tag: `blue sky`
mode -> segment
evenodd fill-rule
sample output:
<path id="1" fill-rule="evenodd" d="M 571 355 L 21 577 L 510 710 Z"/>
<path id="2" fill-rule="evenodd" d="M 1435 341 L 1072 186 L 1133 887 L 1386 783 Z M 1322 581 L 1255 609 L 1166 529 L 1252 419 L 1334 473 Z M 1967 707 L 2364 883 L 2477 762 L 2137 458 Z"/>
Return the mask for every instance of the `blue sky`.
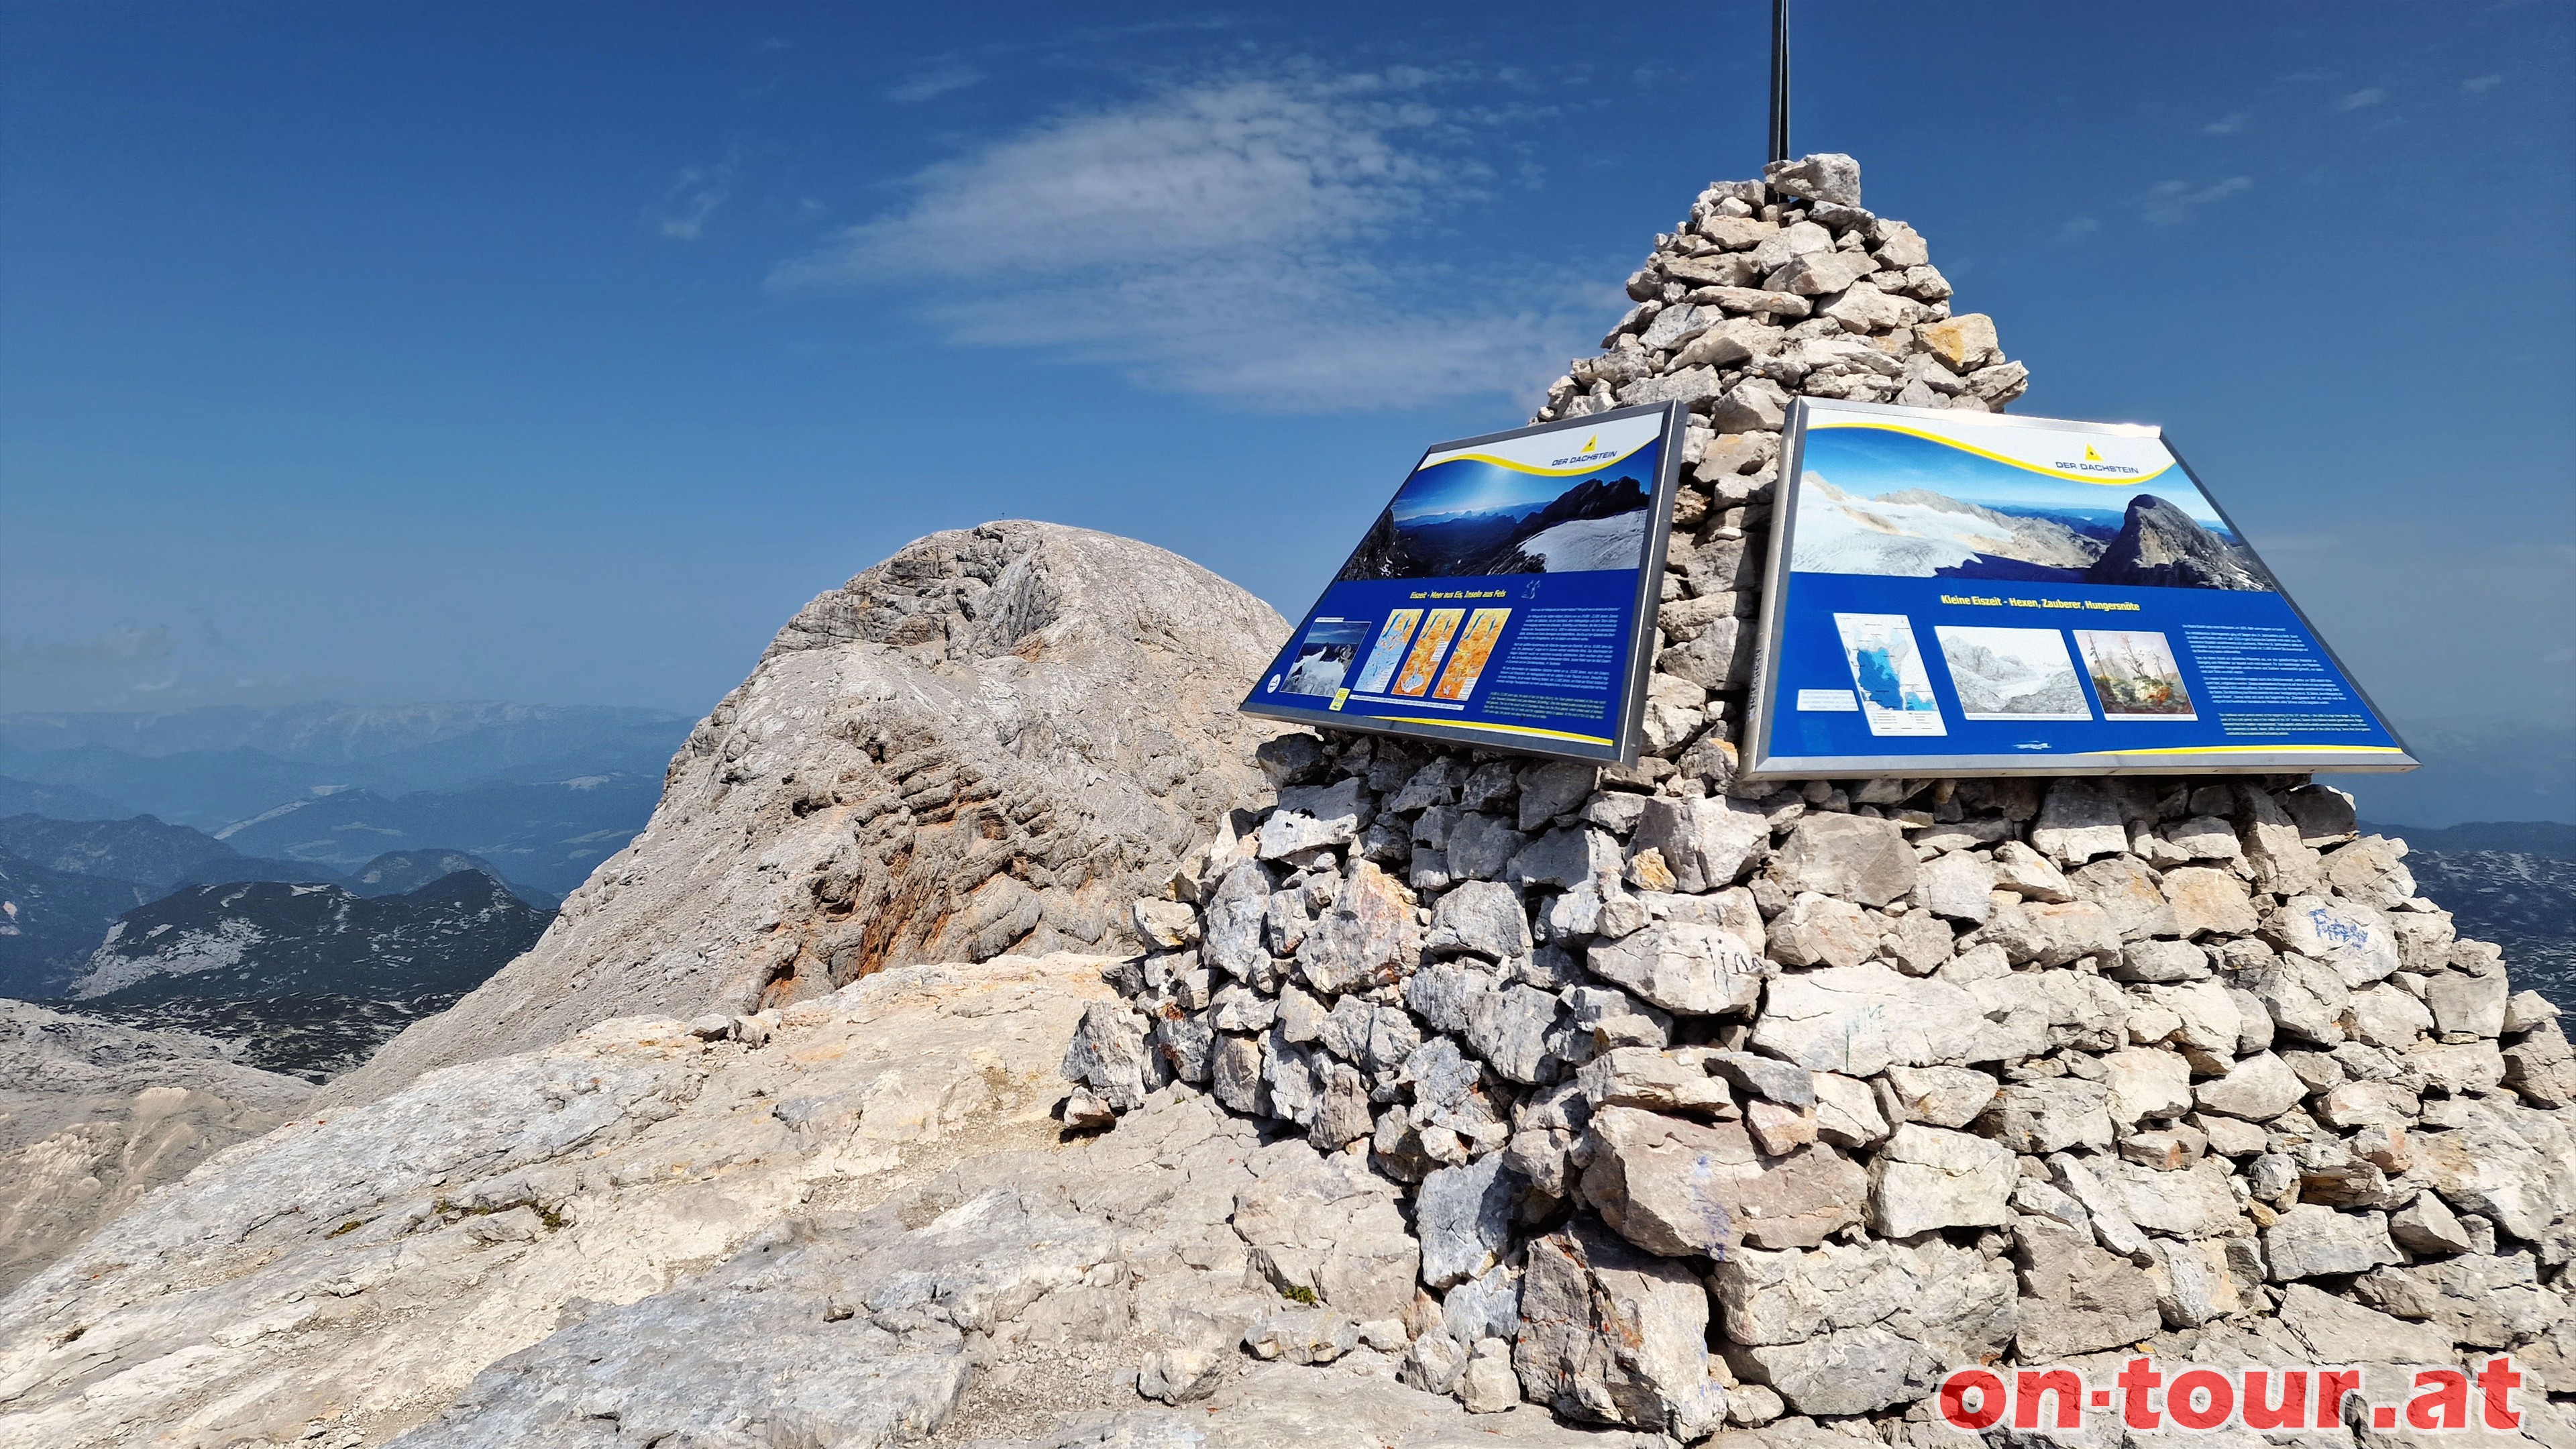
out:
<path id="1" fill-rule="evenodd" d="M 238 700 L 500 698 L 707 708 L 800 602 L 927 531 L 1018 514 L 1095 526 L 1176 548 L 1298 615 L 1426 443 L 1519 425 L 1545 383 L 1624 309 L 1620 282 L 1705 181 L 1757 170 L 1764 122 L 1761 0 L 1636 10 L 1546 5 L 1268 7 L 20 4 L 0 13 L 0 708 L 140 707 Z M 2576 711 L 2576 352 L 2571 352 L 2569 5 L 1858 3 L 1800 7 L 1796 140 L 1861 158 L 1868 205 L 1921 228 L 1939 265 L 2035 377 L 2022 412 L 2163 423 L 2393 715 L 2515 722 L 2562 742 Z"/>

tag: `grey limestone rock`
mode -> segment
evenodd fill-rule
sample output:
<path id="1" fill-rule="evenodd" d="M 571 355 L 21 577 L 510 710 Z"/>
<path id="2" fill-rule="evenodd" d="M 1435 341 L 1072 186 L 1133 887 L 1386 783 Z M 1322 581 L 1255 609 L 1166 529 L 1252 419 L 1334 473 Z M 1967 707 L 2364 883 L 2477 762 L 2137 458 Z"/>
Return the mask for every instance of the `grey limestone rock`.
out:
<path id="1" fill-rule="evenodd" d="M 1916 1246 L 1876 1242 L 1779 1253 L 1742 1249 L 1718 1264 L 1709 1289 L 1725 1327 L 1730 1365 L 1741 1375 L 1774 1390 L 1798 1413 L 1835 1415 L 1865 1413 L 1922 1397 L 1949 1366 L 1989 1358 L 2011 1340 L 2016 1316 L 2014 1277 L 2009 1266 L 1932 1238 Z"/>
<path id="2" fill-rule="evenodd" d="M 2396 935 L 2379 912 L 2353 902 L 2306 893 L 2287 900 L 2268 924 L 2266 935 L 2278 949 L 2331 965 L 2347 989 L 2358 989 L 2388 976 L 2401 965 Z"/>
<path id="3" fill-rule="evenodd" d="M 2042 853 L 2068 866 L 2080 865 L 2097 856 L 2125 851 L 2129 844 L 2120 803 L 2107 782 L 2081 777 L 2052 782 L 2031 832 L 2031 843 Z"/>
<path id="4" fill-rule="evenodd" d="M 1991 909 L 1988 896 L 1998 883 L 1995 865 L 1962 850 L 1943 854 L 1922 866 L 1921 887 L 1926 908 L 1944 917 L 1979 925 L 1988 919 Z"/>
<path id="5" fill-rule="evenodd" d="M 1421 1245 L 1421 1281 L 1435 1290 L 1450 1288 L 1495 1266 L 1507 1245 L 1513 1213 L 1522 1185 L 1517 1175 L 1507 1170 L 1502 1154 L 1492 1154 L 1466 1165 L 1434 1171 L 1424 1178 L 1415 1198 L 1415 1226 Z"/>
<path id="6" fill-rule="evenodd" d="M 1705 1345 L 1709 1306 L 1702 1286 L 1678 1264 L 1638 1252 L 1598 1229 L 1579 1223 L 1531 1243 L 1521 1297 L 1522 1326 L 1512 1359 L 1525 1393 L 1573 1419 L 1663 1431 L 1697 1419 L 1710 1386 Z"/>
<path id="7" fill-rule="evenodd" d="M 229 1044 L 190 1032 L 137 1030 L 16 1001 L 0 1001 L 0 1161 L 0 1296 L 155 1189 L 178 1179 L 225 1147 L 260 1135 L 303 1111 L 314 1092 L 308 1082 L 240 1064 Z"/>
<path id="8" fill-rule="evenodd" d="M 1976 999 L 1960 988 L 1938 979 L 1911 979 L 1875 963 L 1788 973 L 1771 982 L 1753 1033 L 1754 1046 L 1809 1069 L 1858 1077 L 1873 1076 L 1893 1065 L 1962 1064 L 1970 1060 L 1986 1022 Z"/>
<path id="9" fill-rule="evenodd" d="M 1527 956 L 1534 947 L 1526 910 L 1519 896 L 1507 886 L 1495 881 L 1464 881 L 1441 896 L 1424 945 L 1434 953 L 1472 952 L 1493 961 Z"/>
<path id="10" fill-rule="evenodd" d="M 1586 966 L 1595 975 L 1669 1011 L 1698 1015 L 1711 1015 L 1748 1010 L 1757 1002 L 1770 967 L 1731 933 L 1720 927 L 1681 921 L 1661 921 L 1615 941 L 1595 943 L 1586 953 Z"/>
<path id="11" fill-rule="evenodd" d="M 1703 1124 L 1624 1107 L 1605 1107 L 1593 1113 L 1586 1142 L 1590 1160 L 1581 1180 L 1582 1198 L 1616 1231 L 1638 1246 L 1667 1255 L 1719 1255 L 1739 1242 L 1768 1247 L 1811 1246 L 1859 1219 L 1865 1179 L 1859 1168 L 1825 1146 L 1804 1148 L 1782 1159 L 1766 1160 L 1740 1122 Z"/>
<path id="12" fill-rule="evenodd" d="M 2306 1095 L 2306 1087 L 2279 1056 L 2267 1051 L 2238 1061 L 2225 1076 L 2199 1083 L 2194 1088 L 2195 1099 L 2202 1109 L 2259 1122 L 2272 1120 L 2299 1103 Z"/>
<path id="13" fill-rule="evenodd" d="M 1353 861 L 1332 906 L 1296 952 L 1300 974 L 1318 990 L 1330 994 L 1396 982 L 1420 954 L 1421 938 L 1410 891 L 1371 861 Z"/>
<path id="14" fill-rule="evenodd" d="M 1780 195 L 1833 203 L 1856 208 L 1861 204 L 1859 163 L 1852 157 L 1838 153 L 1819 153 L 1789 161 L 1772 162 L 1765 169 L 1765 182 Z"/>
<path id="15" fill-rule="evenodd" d="M 1932 1228 L 2003 1224 L 2011 1221 L 2009 1202 L 2018 1171 L 2010 1149 L 1975 1136 L 1910 1124 L 1898 1127 L 1879 1154 L 1871 1175 L 1870 1214 L 1872 1228 L 1883 1236 L 1903 1238 Z"/>
<path id="16" fill-rule="evenodd" d="M 2100 1148 L 2109 1146 L 2116 1136 L 2109 1109 L 2109 1091 L 2103 1083 L 2061 1076 L 2017 1083 L 1993 1091 L 1989 1082 L 1992 1105 L 1984 1110 L 1983 1132 L 2019 1153 L 2043 1155 L 2079 1147 Z"/>
<path id="17" fill-rule="evenodd" d="M 1515 983 L 1496 991 L 1480 992 L 1467 1000 L 1464 1034 L 1470 1047 L 1499 1074 L 1514 1082 L 1535 1083 L 1551 1079 L 1558 1062 L 1551 1048 L 1551 1036 L 1562 1009 L 1555 995 L 1525 984 Z"/>
<path id="18" fill-rule="evenodd" d="M 1157 1061 L 1146 1047 L 1147 1023 L 1143 1016 L 1120 1002 L 1094 1002 L 1086 1009 L 1063 1059 L 1062 1075 L 1083 1084 L 1115 1110 L 1127 1111 L 1143 1104 L 1145 1093 L 1165 1079 Z"/>
<path id="19" fill-rule="evenodd" d="M 2015 1227 L 2016 1254 L 2023 1291 L 2018 1311 L 2016 1349 L 2024 1362 L 2046 1363 L 2152 1338 L 2162 1324 L 2155 1284 L 2143 1268 L 2094 1244 L 2089 1234 L 2040 1218 L 2024 1217 Z"/>
<path id="20" fill-rule="evenodd" d="M 1694 893 L 1716 889 L 1739 879 L 1768 846 L 1770 831 L 1767 815 L 1724 796 L 1685 800 L 1656 797 L 1647 800 L 1632 840 L 1635 850 L 1658 849 L 1679 891 Z"/>
<path id="21" fill-rule="evenodd" d="M 1853 967 L 1877 954 L 1883 933 L 1879 920 L 1850 902 L 1810 891 L 1800 893 L 1789 906 L 1768 924 L 1767 949 L 1771 958 L 1790 967 L 1826 966 Z M 1941 932 L 1944 946 L 1949 942 L 1948 932 Z"/>
<path id="22" fill-rule="evenodd" d="M 2383 1212 L 2344 1213 L 2316 1204 L 2301 1203 L 2280 1214 L 2276 1221 L 2262 1230 L 2263 1246 L 2271 1280 L 2284 1283 L 2317 1276 L 2362 1273 L 2380 1265 L 2400 1262 L 2402 1256 L 2390 1239 Z"/>
<path id="23" fill-rule="evenodd" d="M 1840 897 L 1868 907 L 1882 906 L 1914 890 L 1919 875 L 1916 859 L 1896 822 L 1855 815 L 1817 813 L 1799 819 L 1771 867 L 1787 889 Z"/>
<path id="24" fill-rule="evenodd" d="M 1264 860 L 1278 860 L 1323 846 L 1346 845 L 1358 839 L 1366 808 L 1362 782 L 1353 777 L 1325 786 L 1290 786 L 1280 790 L 1278 806 L 1263 823 L 1257 837 L 1258 854 Z"/>

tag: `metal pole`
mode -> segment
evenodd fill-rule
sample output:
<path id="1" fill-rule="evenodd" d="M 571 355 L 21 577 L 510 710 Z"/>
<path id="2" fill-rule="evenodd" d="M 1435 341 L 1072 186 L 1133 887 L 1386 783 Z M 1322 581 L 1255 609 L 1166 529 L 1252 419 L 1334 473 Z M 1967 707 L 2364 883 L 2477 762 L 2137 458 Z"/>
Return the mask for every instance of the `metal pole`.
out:
<path id="1" fill-rule="evenodd" d="M 1769 161 L 1778 162 L 1790 159 L 1789 28 L 1788 0 L 1772 0 Z"/>

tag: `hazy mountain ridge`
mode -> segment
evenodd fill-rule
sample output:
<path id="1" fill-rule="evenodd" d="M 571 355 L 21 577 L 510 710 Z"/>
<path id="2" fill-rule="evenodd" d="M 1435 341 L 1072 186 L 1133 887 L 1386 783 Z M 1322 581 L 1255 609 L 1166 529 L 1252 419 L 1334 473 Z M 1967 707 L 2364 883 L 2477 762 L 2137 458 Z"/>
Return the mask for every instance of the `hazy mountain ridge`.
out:
<path id="1" fill-rule="evenodd" d="M 163 714 L 0 714 L 0 775 L 9 778 L 0 806 L 62 818 L 122 817 L 143 812 L 214 833 L 290 801 L 357 788 L 387 796 L 623 772 L 658 777 L 694 722 L 662 710 L 471 703 L 371 709 L 326 705 L 264 711 L 216 707 Z M 35 797 L 41 791 L 70 792 L 50 802 Z"/>
<path id="2" fill-rule="evenodd" d="M 29 814 L 0 817 L 0 850 L 56 871 L 118 879 L 162 893 L 186 884 L 258 879 L 337 880 L 338 873 L 292 862 L 254 859 L 195 828 L 169 824 L 147 814 L 114 821 L 65 821 Z"/>
<path id="3" fill-rule="evenodd" d="M 464 788 L 412 792 L 394 798 L 359 789 L 289 802 L 225 829 L 218 837 L 238 851 L 353 870 L 390 851 L 454 849 L 484 858 L 507 877 L 559 895 L 581 885 L 598 863 L 621 849 L 649 817 L 662 789 L 661 775 L 615 771 L 536 783 L 488 781 Z"/>
<path id="4" fill-rule="evenodd" d="M 143 813 L 128 805 L 75 786 L 51 785 L 0 774 L 0 816 L 35 814 L 61 820 L 125 819 Z"/>
<path id="5" fill-rule="evenodd" d="M 540 705 L 487 701 L 431 702 L 392 706 L 359 706 L 325 701 L 276 707 L 208 706 L 168 712 L 30 712 L 0 715 L 0 751 L 54 752 L 94 746 L 145 757 L 249 748 L 285 760 L 321 763 L 400 759 L 415 767 L 406 772 L 424 784 L 437 782 L 421 767 L 448 756 L 472 760 L 471 774 L 488 773 L 492 757 L 529 761 L 596 744 L 606 738 L 678 728 L 683 737 L 691 720 L 675 712 L 637 707 Z"/>

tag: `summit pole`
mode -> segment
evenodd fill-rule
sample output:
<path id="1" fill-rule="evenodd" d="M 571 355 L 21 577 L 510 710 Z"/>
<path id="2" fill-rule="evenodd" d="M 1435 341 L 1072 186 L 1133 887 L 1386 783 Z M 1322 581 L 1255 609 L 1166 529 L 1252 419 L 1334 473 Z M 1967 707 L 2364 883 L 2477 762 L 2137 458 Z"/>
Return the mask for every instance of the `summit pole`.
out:
<path id="1" fill-rule="evenodd" d="M 1769 148 L 1769 160 L 1776 162 L 1790 160 L 1789 23 L 1788 0 L 1772 0 Z"/>

